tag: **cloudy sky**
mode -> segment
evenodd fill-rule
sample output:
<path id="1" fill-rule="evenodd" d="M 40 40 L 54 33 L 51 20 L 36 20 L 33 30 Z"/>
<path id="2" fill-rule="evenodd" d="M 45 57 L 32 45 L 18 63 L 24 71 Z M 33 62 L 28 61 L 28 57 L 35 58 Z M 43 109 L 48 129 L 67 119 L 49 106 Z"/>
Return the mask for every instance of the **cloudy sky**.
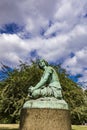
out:
<path id="1" fill-rule="evenodd" d="M 19 62 L 19 60 L 26 61 L 30 61 L 31 58 L 34 59 L 38 57 L 46 59 L 49 63 L 62 63 L 62 68 L 66 68 L 67 72 L 71 74 L 73 78 L 74 77 L 78 76 L 76 75 L 81 75 L 81 79 L 80 77 L 77 82 L 82 82 L 84 87 L 85 86 L 87 85 L 87 0 L 1 0 L 0 3 L 0 62 L 2 62 L 12 67 L 16 66 Z"/>

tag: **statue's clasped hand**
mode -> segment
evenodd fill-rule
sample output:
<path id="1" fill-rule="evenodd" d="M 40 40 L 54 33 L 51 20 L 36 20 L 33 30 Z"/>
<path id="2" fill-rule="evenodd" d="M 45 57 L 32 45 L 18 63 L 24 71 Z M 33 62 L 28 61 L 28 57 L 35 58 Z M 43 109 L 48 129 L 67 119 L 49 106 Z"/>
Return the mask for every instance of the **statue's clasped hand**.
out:
<path id="1" fill-rule="evenodd" d="M 34 91 L 35 87 L 31 86 L 28 88 L 28 92 L 32 93 Z"/>

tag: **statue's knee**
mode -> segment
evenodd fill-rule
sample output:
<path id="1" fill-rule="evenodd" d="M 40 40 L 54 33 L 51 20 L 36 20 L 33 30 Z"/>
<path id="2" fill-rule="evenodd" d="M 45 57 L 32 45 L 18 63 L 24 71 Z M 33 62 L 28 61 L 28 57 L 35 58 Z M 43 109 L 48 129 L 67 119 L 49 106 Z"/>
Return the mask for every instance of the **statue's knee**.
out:
<path id="1" fill-rule="evenodd" d="M 32 93 L 33 98 L 36 94 L 36 92 L 34 90 Z"/>
<path id="2" fill-rule="evenodd" d="M 33 91 L 32 95 L 35 99 L 36 98 L 39 96 L 39 93 L 36 89 L 35 91 Z"/>

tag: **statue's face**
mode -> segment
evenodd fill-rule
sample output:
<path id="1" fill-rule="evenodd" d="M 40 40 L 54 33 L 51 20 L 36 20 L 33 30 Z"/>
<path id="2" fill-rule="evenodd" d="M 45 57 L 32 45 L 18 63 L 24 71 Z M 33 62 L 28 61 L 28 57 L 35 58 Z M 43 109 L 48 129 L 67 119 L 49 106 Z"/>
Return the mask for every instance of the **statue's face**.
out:
<path id="1" fill-rule="evenodd" d="M 39 62 L 40 69 L 41 67 L 43 69 L 45 65 L 45 62 L 43 60 Z"/>

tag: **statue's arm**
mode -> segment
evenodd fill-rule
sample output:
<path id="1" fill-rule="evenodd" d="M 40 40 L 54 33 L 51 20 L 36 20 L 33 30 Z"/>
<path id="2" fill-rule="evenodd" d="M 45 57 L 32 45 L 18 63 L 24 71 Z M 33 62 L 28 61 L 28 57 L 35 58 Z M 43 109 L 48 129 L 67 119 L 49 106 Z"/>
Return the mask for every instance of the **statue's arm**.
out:
<path id="1" fill-rule="evenodd" d="M 43 75 L 40 81 L 34 88 L 34 90 L 38 89 L 42 87 L 44 86 L 42 85 L 46 85 L 45 84 L 48 80 L 48 79 L 52 72 L 53 71 L 48 69 L 44 74 L 44 77 Z"/>

